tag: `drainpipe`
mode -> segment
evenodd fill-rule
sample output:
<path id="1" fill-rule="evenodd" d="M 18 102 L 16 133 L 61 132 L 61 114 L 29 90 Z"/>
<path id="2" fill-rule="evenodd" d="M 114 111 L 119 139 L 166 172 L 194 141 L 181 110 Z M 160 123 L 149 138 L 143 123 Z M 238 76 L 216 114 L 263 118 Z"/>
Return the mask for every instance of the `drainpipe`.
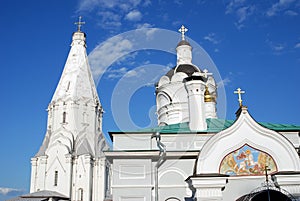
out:
<path id="1" fill-rule="evenodd" d="M 151 137 L 152 138 L 156 137 L 157 146 L 159 150 L 159 158 L 155 166 L 155 201 L 158 201 L 158 170 L 161 165 L 162 165 L 165 160 L 166 152 L 166 147 L 161 141 L 161 137 L 159 132 L 155 132 Z"/>

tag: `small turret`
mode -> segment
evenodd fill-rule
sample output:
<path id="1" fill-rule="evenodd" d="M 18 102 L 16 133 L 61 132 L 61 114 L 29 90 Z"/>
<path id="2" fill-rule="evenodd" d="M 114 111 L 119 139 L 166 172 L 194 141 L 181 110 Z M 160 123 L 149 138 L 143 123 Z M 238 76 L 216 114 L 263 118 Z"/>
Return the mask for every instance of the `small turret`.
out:
<path id="1" fill-rule="evenodd" d="M 186 28 L 182 25 L 183 26 L 179 29 L 179 33 L 180 31 L 182 35 L 181 41 L 178 44 L 176 48 L 177 56 L 177 66 L 183 64 L 192 64 L 192 48 L 190 44 L 185 39 L 185 32 L 186 32 L 189 30 Z"/>
<path id="2" fill-rule="evenodd" d="M 207 126 L 205 114 L 204 96 L 205 88 L 205 84 L 206 78 L 200 75 L 196 75 L 185 78 L 185 87 L 187 91 L 188 95 L 189 120 L 189 126 L 190 130 L 195 131 L 206 130 Z"/>

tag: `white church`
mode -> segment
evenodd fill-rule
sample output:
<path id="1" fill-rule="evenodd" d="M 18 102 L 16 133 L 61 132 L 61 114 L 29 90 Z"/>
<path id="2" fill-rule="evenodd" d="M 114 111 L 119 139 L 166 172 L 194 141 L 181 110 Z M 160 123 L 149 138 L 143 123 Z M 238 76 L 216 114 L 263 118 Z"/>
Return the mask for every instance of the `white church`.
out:
<path id="1" fill-rule="evenodd" d="M 243 105 L 241 97 L 243 92 L 240 88 L 236 92 L 240 98 L 235 120 L 219 119 L 216 108 L 218 88 L 212 74 L 192 63 L 192 47 L 185 37 L 186 28 L 182 26 L 178 38 L 182 40 L 176 45 L 177 65 L 159 79 L 156 86 L 157 127 L 134 131 L 109 132 L 113 144 L 110 148 L 102 132 L 102 121 L 103 111 L 91 72 L 86 51 L 86 34 L 80 30 L 81 21 L 78 21 L 78 31 L 73 33 L 71 47 L 64 69 L 48 109 L 47 129 L 44 140 L 38 152 L 31 160 L 31 176 L 30 193 L 13 199 L 11 201 L 23 200 L 32 201 L 50 200 L 91 201 L 226 201 L 264 201 L 285 200 L 289 201 L 300 200 L 300 126 L 285 124 L 259 123 L 251 116 L 247 107 Z"/>

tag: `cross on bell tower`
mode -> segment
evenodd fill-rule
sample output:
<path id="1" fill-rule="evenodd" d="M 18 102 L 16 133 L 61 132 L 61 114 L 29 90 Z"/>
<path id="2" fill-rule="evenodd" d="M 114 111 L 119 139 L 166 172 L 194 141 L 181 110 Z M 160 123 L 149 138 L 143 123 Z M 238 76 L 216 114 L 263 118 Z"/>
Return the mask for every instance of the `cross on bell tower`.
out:
<path id="1" fill-rule="evenodd" d="M 182 38 L 182 40 L 185 40 L 185 33 L 189 30 L 183 26 L 185 25 L 182 25 L 180 29 L 177 31 L 181 32 Z"/>
<path id="2" fill-rule="evenodd" d="M 239 94 L 238 95 L 239 106 L 242 107 L 242 100 L 241 95 L 245 93 L 245 91 L 242 91 L 241 88 L 238 88 L 237 91 L 234 91 L 235 94 Z"/>
<path id="3" fill-rule="evenodd" d="M 73 23 L 76 25 L 77 25 L 77 31 L 80 32 L 81 32 L 81 26 L 85 24 L 86 23 L 81 21 L 82 17 L 83 16 L 79 16 L 79 18 L 78 22 Z"/>

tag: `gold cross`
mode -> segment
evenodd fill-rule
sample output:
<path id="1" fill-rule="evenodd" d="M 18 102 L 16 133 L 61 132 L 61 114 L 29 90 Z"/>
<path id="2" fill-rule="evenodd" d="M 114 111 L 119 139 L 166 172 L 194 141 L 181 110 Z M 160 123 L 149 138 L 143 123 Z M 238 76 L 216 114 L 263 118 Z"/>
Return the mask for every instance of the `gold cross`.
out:
<path id="1" fill-rule="evenodd" d="M 73 23 L 76 25 L 77 25 L 78 29 L 78 30 L 76 31 L 81 32 L 81 26 L 85 24 L 86 23 L 81 21 L 82 17 L 80 15 L 79 18 L 78 22 Z"/>
<path id="2" fill-rule="evenodd" d="M 182 25 L 180 29 L 177 31 L 181 32 L 182 36 L 182 40 L 185 40 L 185 33 L 189 30 L 183 26 L 185 25 Z"/>
<path id="3" fill-rule="evenodd" d="M 244 94 L 245 92 L 246 91 L 242 91 L 241 88 L 238 88 L 237 91 L 234 91 L 235 94 L 239 94 L 238 95 L 239 106 L 242 107 L 242 101 L 241 94 Z"/>

